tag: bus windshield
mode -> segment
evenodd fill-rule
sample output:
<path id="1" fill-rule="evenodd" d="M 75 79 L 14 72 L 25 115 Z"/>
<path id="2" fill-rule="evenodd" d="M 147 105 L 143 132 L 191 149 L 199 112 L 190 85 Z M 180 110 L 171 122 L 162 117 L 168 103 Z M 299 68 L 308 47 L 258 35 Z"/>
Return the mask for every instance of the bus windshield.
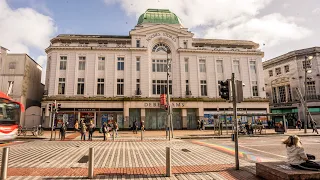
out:
<path id="1" fill-rule="evenodd" d="M 4 99 L 0 99 L 0 124 L 18 124 L 18 123 L 20 120 L 20 105 L 17 103 L 13 102 L 9 100 Z"/>

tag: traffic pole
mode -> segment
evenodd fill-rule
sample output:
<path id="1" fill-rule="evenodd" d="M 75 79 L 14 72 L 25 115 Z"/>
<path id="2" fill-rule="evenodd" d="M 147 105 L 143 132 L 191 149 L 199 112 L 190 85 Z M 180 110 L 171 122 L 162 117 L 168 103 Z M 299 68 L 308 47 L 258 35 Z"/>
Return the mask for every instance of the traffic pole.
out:
<path id="1" fill-rule="evenodd" d="M 235 122 L 234 123 L 235 128 L 234 129 L 234 133 L 235 149 L 235 156 L 236 170 L 239 170 L 239 160 L 238 143 L 238 129 L 237 112 L 237 96 L 235 82 L 235 75 L 236 74 L 232 73 L 232 88 L 233 104 L 233 114 L 234 118 L 233 118 Z"/>
<path id="2" fill-rule="evenodd" d="M 9 147 L 4 147 L 3 150 L 2 158 L 1 169 L 1 180 L 3 180 L 7 179 L 7 173 L 8 163 L 9 151 Z"/>

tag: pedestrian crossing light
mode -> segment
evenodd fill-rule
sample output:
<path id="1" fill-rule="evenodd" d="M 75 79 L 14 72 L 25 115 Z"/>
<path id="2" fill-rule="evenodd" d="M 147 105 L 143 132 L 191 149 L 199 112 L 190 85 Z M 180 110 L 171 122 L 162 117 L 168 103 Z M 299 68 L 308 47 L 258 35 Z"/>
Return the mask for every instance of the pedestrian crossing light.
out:
<path id="1" fill-rule="evenodd" d="M 228 100 L 230 100 L 230 80 L 226 80 L 228 81 L 220 81 L 218 82 L 219 86 L 219 94 L 221 98 Z"/>

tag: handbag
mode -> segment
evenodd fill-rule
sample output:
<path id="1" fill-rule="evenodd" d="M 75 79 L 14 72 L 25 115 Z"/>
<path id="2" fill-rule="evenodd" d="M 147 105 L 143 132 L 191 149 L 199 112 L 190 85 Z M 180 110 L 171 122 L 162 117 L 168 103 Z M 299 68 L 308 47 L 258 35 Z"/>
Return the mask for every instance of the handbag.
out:
<path id="1" fill-rule="evenodd" d="M 306 154 L 309 161 L 310 160 L 315 160 L 317 158 L 315 156 L 310 154 Z"/>

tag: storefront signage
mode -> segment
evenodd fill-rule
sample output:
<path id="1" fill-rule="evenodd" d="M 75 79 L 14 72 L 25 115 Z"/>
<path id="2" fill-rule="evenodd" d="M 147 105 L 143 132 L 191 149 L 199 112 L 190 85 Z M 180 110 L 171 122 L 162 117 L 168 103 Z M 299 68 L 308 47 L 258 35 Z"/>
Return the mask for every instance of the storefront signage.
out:
<path id="1" fill-rule="evenodd" d="M 92 111 L 96 111 L 96 109 L 87 108 L 83 108 L 81 109 L 77 109 L 77 111 L 87 112 Z"/>
<path id="2" fill-rule="evenodd" d="M 149 41 L 156 37 L 161 36 L 167 37 L 168 38 L 175 42 L 176 42 L 176 38 L 172 35 L 164 32 L 162 33 L 155 33 L 149 36 L 149 38 L 148 36 L 146 40 Z"/>
<path id="3" fill-rule="evenodd" d="M 185 107 L 186 104 L 183 102 L 173 102 L 169 104 L 174 108 L 176 107 L 177 108 Z M 144 107 L 156 107 L 160 108 L 160 103 L 144 103 Z"/>

